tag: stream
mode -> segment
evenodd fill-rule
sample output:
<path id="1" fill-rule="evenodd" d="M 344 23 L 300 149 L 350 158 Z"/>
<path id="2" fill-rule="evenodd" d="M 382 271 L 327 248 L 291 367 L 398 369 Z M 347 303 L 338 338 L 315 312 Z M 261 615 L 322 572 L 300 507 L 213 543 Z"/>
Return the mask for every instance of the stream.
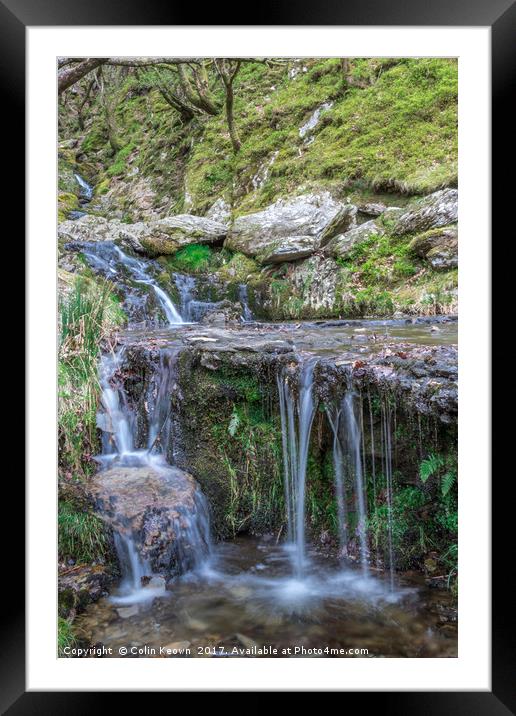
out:
<path id="1" fill-rule="evenodd" d="M 446 617 L 452 601 L 448 592 L 427 589 L 421 576 L 395 574 L 391 539 L 385 567 L 376 566 L 369 556 L 364 471 L 365 460 L 361 396 L 349 385 L 333 403 L 323 406 L 314 391 L 314 372 L 332 355 L 349 360 L 384 349 L 386 344 L 443 346 L 456 344 L 457 323 L 451 320 L 327 321 L 268 325 L 253 322 L 244 284 L 240 289 L 242 324 L 223 329 L 200 326 L 197 322 L 217 304 L 197 300 L 195 278 L 177 274 L 175 280 L 180 301 L 177 306 L 158 283 L 154 262 L 129 256 L 111 242 L 75 244 L 95 271 L 127 287 L 126 306 L 142 307 L 142 289 L 153 294 L 160 321 L 142 326 L 134 321 L 122 335 L 116 351 L 102 355 L 98 371 L 102 397 L 96 422 L 104 437 L 93 489 L 97 510 L 112 528 L 121 574 L 118 586 L 76 618 L 77 629 L 91 643 L 113 648 L 112 656 L 300 656 L 419 657 L 456 656 L 456 623 Z M 197 482 L 175 463 L 173 396 L 177 389 L 177 359 L 185 346 L 209 346 L 211 351 L 260 351 L 264 341 L 267 349 L 292 351 L 292 362 L 276 370 L 276 396 L 281 420 L 283 479 L 286 533 L 236 536 L 232 541 L 217 543 L 212 538 L 210 507 Z M 337 508 L 338 553 L 311 541 L 306 522 L 307 466 L 315 414 L 324 409 L 333 434 L 334 489 Z M 122 377 L 129 351 L 139 344 L 152 344 L 160 354 L 145 396 L 146 416 L 136 414 Z M 387 486 L 386 498 L 389 532 L 392 528 L 392 416 L 385 407 L 379 440 Z M 356 558 L 348 559 L 350 542 L 356 543 Z"/>

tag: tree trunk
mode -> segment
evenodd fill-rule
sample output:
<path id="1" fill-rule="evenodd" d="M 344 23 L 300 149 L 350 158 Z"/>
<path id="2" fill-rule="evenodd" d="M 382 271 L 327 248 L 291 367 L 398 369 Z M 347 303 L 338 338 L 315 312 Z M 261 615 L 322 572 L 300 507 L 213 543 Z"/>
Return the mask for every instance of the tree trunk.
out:
<path id="1" fill-rule="evenodd" d="M 107 58 L 88 58 L 83 61 L 70 67 L 61 70 L 58 74 L 58 93 L 60 94 L 90 72 L 103 64 L 107 61 Z"/>
<path id="2" fill-rule="evenodd" d="M 225 103 L 227 124 L 234 153 L 237 154 L 241 147 L 241 143 L 235 125 L 233 112 L 234 96 L 232 82 L 226 86 L 226 98 Z"/>

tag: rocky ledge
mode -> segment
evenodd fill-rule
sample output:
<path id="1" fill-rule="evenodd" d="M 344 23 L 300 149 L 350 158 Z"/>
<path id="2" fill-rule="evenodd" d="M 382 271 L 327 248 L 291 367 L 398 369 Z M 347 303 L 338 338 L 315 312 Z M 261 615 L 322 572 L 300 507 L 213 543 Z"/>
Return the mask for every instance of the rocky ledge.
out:
<path id="1" fill-rule="evenodd" d="M 457 370 L 456 321 L 444 318 L 440 321 L 430 320 L 371 321 L 342 321 L 272 326 L 260 325 L 253 327 L 220 327 L 192 326 L 173 331 L 127 332 L 120 338 L 126 346 L 128 363 L 135 366 L 153 363 L 161 351 L 188 352 L 192 360 L 210 371 L 244 368 L 261 377 L 275 373 L 283 366 L 295 367 L 309 356 L 318 356 L 318 365 L 315 372 L 315 387 L 322 401 L 336 396 L 340 388 L 353 386 L 358 389 L 374 387 L 380 392 L 401 396 L 406 407 L 420 414 L 434 416 L 444 423 L 455 422 L 457 415 Z"/>

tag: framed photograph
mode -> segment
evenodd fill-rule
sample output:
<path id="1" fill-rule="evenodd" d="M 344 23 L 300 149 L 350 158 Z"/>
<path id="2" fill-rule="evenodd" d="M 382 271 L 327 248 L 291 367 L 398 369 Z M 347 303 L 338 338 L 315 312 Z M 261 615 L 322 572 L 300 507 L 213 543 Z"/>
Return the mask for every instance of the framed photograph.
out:
<path id="1" fill-rule="evenodd" d="M 6 134 L 13 148 L 26 146 L 26 176 L 20 153 L 12 164 L 18 201 L 25 181 L 28 309 L 26 495 L 26 602 L 18 601 L 5 630 L 3 709 L 10 714 L 92 711 L 107 691 L 314 691 L 379 692 L 392 713 L 510 713 L 516 709 L 503 588 L 492 609 L 491 589 L 509 570 L 500 560 L 510 518 L 507 497 L 495 507 L 499 563 L 491 562 L 491 224 L 507 207 L 508 186 L 496 180 L 491 208 L 491 136 L 510 142 L 509 114 L 496 106 L 509 94 L 515 9 L 508 0 L 485 8 L 397 3 L 303 11 L 302 25 L 292 9 L 276 8 L 252 25 L 189 24 L 190 18 L 159 7 L 83 6 L 4 2 L 0 4 Z M 19 573 L 19 549 L 9 574 Z"/>

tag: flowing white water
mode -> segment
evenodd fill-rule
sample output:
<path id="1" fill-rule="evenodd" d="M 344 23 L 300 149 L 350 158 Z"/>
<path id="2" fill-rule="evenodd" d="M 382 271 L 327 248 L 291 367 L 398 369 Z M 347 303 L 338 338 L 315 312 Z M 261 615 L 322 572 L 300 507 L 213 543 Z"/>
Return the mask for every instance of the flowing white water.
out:
<path id="1" fill-rule="evenodd" d="M 353 392 L 348 391 L 345 396 L 342 403 L 342 408 L 345 421 L 350 461 L 354 473 L 355 489 L 355 501 L 358 519 L 357 527 L 360 549 L 360 560 L 363 572 L 367 574 L 368 566 L 367 521 L 366 505 L 364 489 L 362 456 L 361 453 L 361 432 L 355 412 L 355 396 Z"/>
<path id="2" fill-rule="evenodd" d="M 182 274 L 176 274 L 174 277 L 180 298 L 180 310 L 183 321 L 188 322 L 192 320 L 192 303 L 194 299 L 196 284 L 194 277 Z"/>
<path id="3" fill-rule="evenodd" d="M 241 284 L 239 287 L 239 300 L 241 304 L 242 308 L 242 318 L 243 322 L 253 322 L 253 316 L 249 306 L 248 299 L 248 288 L 246 284 Z"/>
<path id="4" fill-rule="evenodd" d="M 129 256 L 112 242 L 98 242 L 94 243 L 80 242 L 76 244 L 81 248 L 85 257 L 93 267 L 105 273 L 109 277 L 122 277 L 126 273 L 137 283 L 150 286 L 154 292 L 169 325 L 183 324 L 183 319 L 168 295 L 149 274 L 150 265 L 148 261 Z"/>
<path id="5" fill-rule="evenodd" d="M 388 525 L 387 529 L 388 535 L 388 553 L 391 591 L 394 587 L 394 569 L 393 546 L 392 532 L 393 514 L 393 486 L 392 463 L 392 448 L 391 425 L 391 409 L 387 403 L 382 403 L 382 447 L 384 472 L 386 483 L 386 494 Z"/>
<path id="6" fill-rule="evenodd" d="M 282 429 L 285 499 L 288 523 L 288 538 L 291 545 L 294 570 L 297 578 L 302 578 L 306 565 L 305 508 L 306 484 L 306 475 L 311 429 L 315 413 L 315 406 L 313 396 L 313 376 L 315 360 L 308 360 L 302 364 L 300 369 L 297 401 L 294 397 L 285 372 L 277 376 Z"/>
<path id="7" fill-rule="evenodd" d="M 334 436 L 333 445 L 333 459 L 335 491 L 337 507 L 337 520 L 340 549 L 341 556 L 347 556 L 348 550 L 348 519 L 347 514 L 344 465 L 344 453 L 342 445 L 342 439 L 340 433 L 342 410 L 338 408 L 333 415 L 327 410 L 328 419 Z"/>
<path id="8" fill-rule="evenodd" d="M 324 103 L 314 111 L 306 123 L 299 128 L 299 136 L 303 138 L 316 127 L 319 122 L 321 115 L 332 108 L 333 102 L 329 101 Z"/>
<path id="9" fill-rule="evenodd" d="M 147 480 L 156 480 L 155 517 L 148 516 L 169 531 L 173 538 L 160 557 L 160 567 L 166 571 L 172 563 L 179 572 L 198 568 L 210 552 L 210 526 L 208 505 L 200 490 L 195 488 L 190 499 L 169 505 L 165 496 L 162 508 L 157 496 L 168 484 L 173 494 L 191 494 L 191 483 L 184 473 L 166 462 L 167 449 L 171 439 L 171 398 L 176 386 L 176 352 L 162 350 L 149 381 L 144 402 L 148 415 L 147 448 L 135 448 L 144 439 L 138 435 L 138 425 L 119 374 L 124 365 L 125 353 L 123 346 L 117 352 L 102 355 L 99 371 L 101 391 L 101 408 L 97 416 L 97 423 L 103 432 L 103 452 L 98 461 L 105 467 L 120 467 L 116 480 L 122 479 L 129 489 L 148 490 Z M 165 594 L 165 580 L 154 577 L 150 560 L 142 555 L 149 548 L 144 536 L 132 532 L 127 526 L 132 516 L 111 514 L 109 519 L 113 527 L 115 544 L 122 573 L 122 581 L 118 594 L 112 598 L 117 605 L 133 604 Z M 103 487 L 110 496 L 112 488 L 110 475 L 107 471 Z M 142 474 L 140 469 L 144 466 L 153 469 Z M 109 498 L 109 513 L 113 509 Z"/>
<path id="10" fill-rule="evenodd" d="M 82 177 L 76 173 L 74 176 L 81 189 L 81 194 L 82 198 L 86 201 L 91 201 L 93 194 L 93 189 L 91 185 Z"/>

